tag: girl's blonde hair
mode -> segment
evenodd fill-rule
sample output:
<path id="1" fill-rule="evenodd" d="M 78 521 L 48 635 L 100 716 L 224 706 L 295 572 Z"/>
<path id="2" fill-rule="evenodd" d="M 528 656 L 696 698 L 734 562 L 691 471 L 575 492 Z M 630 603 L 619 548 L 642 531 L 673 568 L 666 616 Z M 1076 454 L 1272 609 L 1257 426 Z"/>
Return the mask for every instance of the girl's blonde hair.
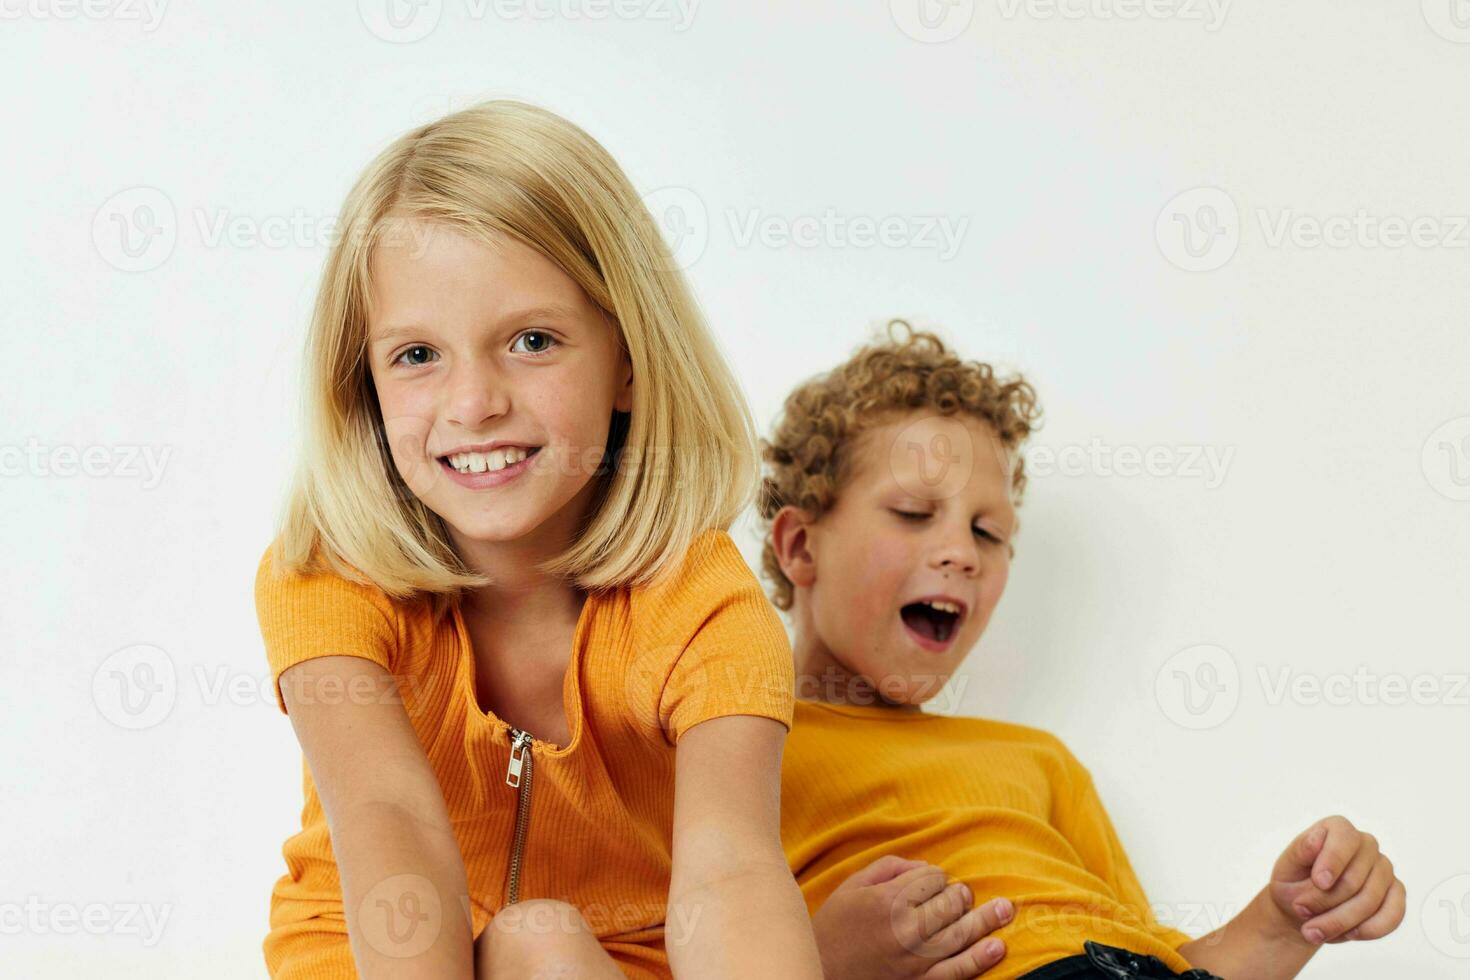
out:
<path id="1" fill-rule="evenodd" d="M 327 571 L 376 585 L 397 599 L 432 597 L 438 614 L 462 591 L 492 583 L 460 561 L 444 522 L 411 493 L 393 464 L 365 354 L 371 296 L 369 260 L 376 241 L 420 219 L 489 242 L 502 235 L 534 248 L 557 264 L 606 313 L 630 359 L 634 379 L 632 413 L 615 413 L 596 495 L 574 544 L 541 567 L 590 592 L 657 581 L 698 535 L 711 528 L 726 529 L 754 497 L 759 478 L 756 432 L 747 403 L 649 212 L 611 155 L 584 131 L 550 111 L 516 101 L 488 101 L 444 117 L 400 136 L 369 165 L 343 203 L 337 240 L 328 255 L 305 347 L 303 451 L 280 520 L 275 564 L 288 571 Z"/>
<path id="2" fill-rule="evenodd" d="M 762 440 L 761 451 L 768 473 L 763 479 L 758 511 L 765 533 L 761 569 L 773 588 L 772 603 L 783 612 L 792 609 L 795 587 L 782 570 L 770 538 L 770 523 L 785 505 L 800 507 L 815 521 L 831 510 L 857 468 L 858 458 L 868 447 L 867 437 L 874 429 L 918 411 L 948 416 L 960 414 L 988 423 L 1011 456 L 1011 489 L 1013 502 L 1019 506 L 1027 481 L 1023 458 L 1018 451 L 1040 421 L 1041 414 L 1034 388 L 1021 376 L 999 377 L 991 364 L 964 359 L 933 332 L 917 330 L 906 320 L 892 319 L 886 324 L 884 336 L 862 347 L 843 363 L 802 383 L 787 396 L 770 440 Z"/>

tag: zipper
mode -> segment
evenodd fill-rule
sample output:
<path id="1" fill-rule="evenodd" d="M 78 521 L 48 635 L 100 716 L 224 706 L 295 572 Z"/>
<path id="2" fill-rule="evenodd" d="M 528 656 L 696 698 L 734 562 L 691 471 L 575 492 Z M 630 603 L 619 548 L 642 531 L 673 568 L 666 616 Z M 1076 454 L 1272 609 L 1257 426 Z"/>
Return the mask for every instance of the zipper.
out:
<path id="1" fill-rule="evenodd" d="M 510 726 L 509 731 L 511 738 L 511 751 L 506 777 L 506 784 L 517 789 L 517 809 L 508 869 L 506 904 L 515 904 L 519 899 L 519 882 L 530 812 L 531 787 L 533 775 L 533 757 L 530 750 L 533 737 L 529 732 Z"/>

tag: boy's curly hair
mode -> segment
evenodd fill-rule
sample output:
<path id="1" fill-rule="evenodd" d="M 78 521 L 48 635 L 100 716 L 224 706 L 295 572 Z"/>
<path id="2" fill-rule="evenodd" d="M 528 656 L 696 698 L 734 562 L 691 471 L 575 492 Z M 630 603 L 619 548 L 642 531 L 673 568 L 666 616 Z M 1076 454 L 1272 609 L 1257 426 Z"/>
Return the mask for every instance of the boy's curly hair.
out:
<path id="1" fill-rule="evenodd" d="M 862 435 L 918 409 L 945 415 L 965 414 L 988 423 L 1014 458 L 1012 476 L 1013 499 L 1019 504 L 1026 482 L 1023 459 L 1015 452 L 1039 423 L 1040 411 L 1033 387 L 1019 375 L 999 379 L 990 364 L 963 360 L 934 333 L 915 330 L 906 320 L 892 319 L 886 326 L 887 340 L 868 344 L 839 366 L 798 386 L 786 399 L 771 440 L 761 440 L 762 457 L 769 471 L 763 480 L 758 509 L 766 530 L 761 569 L 774 586 L 773 603 L 781 610 L 791 609 L 794 587 L 781 570 L 769 537 L 769 524 L 781 507 L 792 504 L 808 512 L 815 521 L 832 508 L 849 475 Z"/>

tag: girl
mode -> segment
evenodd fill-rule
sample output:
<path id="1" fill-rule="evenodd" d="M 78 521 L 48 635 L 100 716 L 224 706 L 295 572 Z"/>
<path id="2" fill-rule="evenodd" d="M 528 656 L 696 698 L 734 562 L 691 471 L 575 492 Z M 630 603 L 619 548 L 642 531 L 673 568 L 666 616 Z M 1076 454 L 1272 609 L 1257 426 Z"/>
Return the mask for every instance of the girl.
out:
<path id="1" fill-rule="evenodd" d="M 577 127 L 545 110 L 501 100 L 456 113 L 403 135 L 371 163 L 347 198 L 312 320 L 306 360 L 307 440 L 278 535 L 259 562 L 255 600 L 270 667 L 305 756 L 303 828 L 284 845 L 288 871 L 274 886 L 264 958 L 276 978 L 675 975 L 820 977 L 810 922 L 779 845 L 780 754 L 793 709 L 791 650 L 782 626 L 725 530 L 757 486 L 755 435 L 746 405 L 636 192 L 605 150 Z"/>

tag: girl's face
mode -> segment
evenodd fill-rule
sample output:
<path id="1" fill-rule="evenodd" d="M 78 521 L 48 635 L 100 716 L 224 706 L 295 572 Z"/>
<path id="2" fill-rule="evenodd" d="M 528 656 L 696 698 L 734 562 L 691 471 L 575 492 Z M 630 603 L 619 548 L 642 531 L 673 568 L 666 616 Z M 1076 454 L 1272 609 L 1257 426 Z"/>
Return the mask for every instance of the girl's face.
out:
<path id="1" fill-rule="evenodd" d="M 974 418 L 916 413 L 869 431 L 858 444 L 851 473 L 834 507 L 808 528 L 809 578 L 799 592 L 802 658 L 803 684 L 824 684 L 823 672 L 835 672 L 839 684 L 860 677 L 890 703 L 916 705 L 936 695 L 978 640 L 1004 590 L 1009 570 L 1009 542 L 1016 525 L 1009 456 L 987 423 Z M 829 701 L 833 692 L 803 690 L 802 697 Z M 925 598 L 939 602 L 940 608 L 923 608 Z"/>
<path id="2" fill-rule="evenodd" d="M 595 472 L 607 443 L 613 410 L 632 411 L 631 367 L 612 323 L 569 276 L 537 250 L 506 238 L 492 247 L 443 225 L 414 221 L 408 235 L 389 235 L 372 253 L 374 311 L 369 327 L 367 356 L 395 466 L 414 495 L 469 541 L 538 543 L 551 552 L 565 546 L 595 493 Z"/>

